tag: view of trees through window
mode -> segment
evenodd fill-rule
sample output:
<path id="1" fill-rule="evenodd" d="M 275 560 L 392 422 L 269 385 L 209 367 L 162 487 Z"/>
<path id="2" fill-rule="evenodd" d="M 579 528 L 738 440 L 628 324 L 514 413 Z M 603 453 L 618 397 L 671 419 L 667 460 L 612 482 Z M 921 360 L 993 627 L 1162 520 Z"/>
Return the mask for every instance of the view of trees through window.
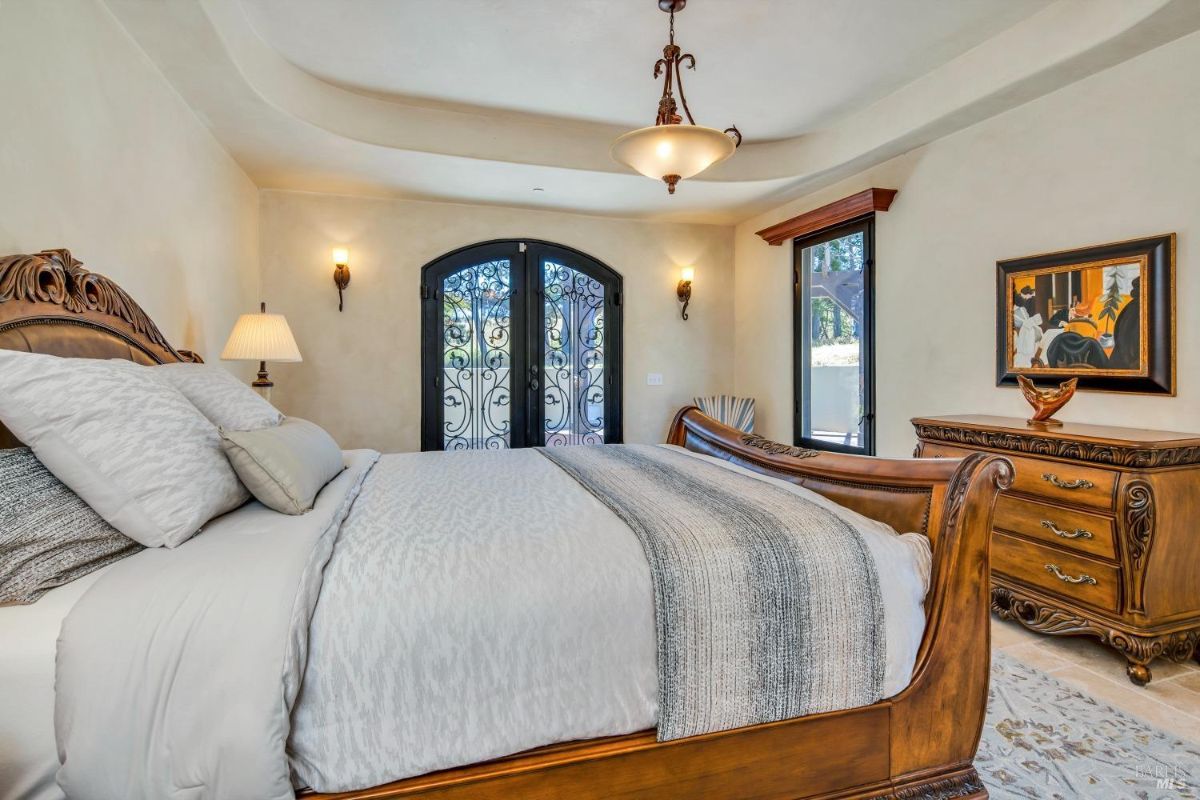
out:
<path id="1" fill-rule="evenodd" d="M 869 233 L 865 223 L 834 234 L 814 237 L 811 244 L 797 242 L 798 303 L 797 314 L 797 434 L 810 443 L 835 445 L 834 449 L 865 451 L 870 417 L 867 360 L 868 299 Z"/>
<path id="2" fill-rule="evenodd" d="M 823 283 L 837 282 L 826 279 L 834 273 L 857 273 L 857 291 L 846 292 L 841 299 L 830 296 L 814 296 L 811 300 L 813 361 L 817 363 L 856 365 L 859 357 L 860 343 L 860 322 L 862 311 L 861 272 L 864 259 L 863 251 L 864 241 L 861 233 L 813 246 L 811 250 L 812 271 L 821 277 Z"/>

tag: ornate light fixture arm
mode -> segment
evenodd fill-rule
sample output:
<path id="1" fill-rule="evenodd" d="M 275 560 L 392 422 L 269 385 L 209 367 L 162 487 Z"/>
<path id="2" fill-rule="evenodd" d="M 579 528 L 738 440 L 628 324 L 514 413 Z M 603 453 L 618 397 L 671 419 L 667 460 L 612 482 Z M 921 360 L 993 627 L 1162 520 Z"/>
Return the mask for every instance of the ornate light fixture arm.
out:
<path id="1" fill-rule="evenodd" d="M 667 56 L 670 47 L 664 49 L 664 57 L 655 63 L 654 76 L 657 80 L 665 71 L 663 94 L 660 101 L 655 125 L 673 124 L 670 120 L 680 121 L 676 111 L 676 105 L 673 95 L 674 59 L 669 60 Z"/>
<path id="2" fill-rule="evenodd" d="M 674 14 L 686 6 L 687 0 L 658 0 L 658 7 L 670 15 L 669 38 L 662 51 L 662 57 L 655 61 L 652 73 L 655 80 L 662 79 L 662 90 L 654 125 L 625 135 L 614 144 L 613 154 L 615 159 L 650 177 L 663 179 L 672 195 L 679 180 L 697 174 L 717 162 L 729 157 L 742 142 L 742 135 L 735 125 L 722 131 L 697 125 L 686 98 L 682 70 L 696 68 L 696 58 L 675 43 Z M 687 124 L 699 130 L 654 131 L 659 127 L 681 125 L 686 118 Z M 732 149 L 720 134 L 733 143 Z"/>
<path id="3" fill-rule="evenodd" d="M 693 70 L 695 69 L 695 59 L 693 55 L 685 53 L 676 57 L 675 64 L 676 81 L 678 88 L 681 103 L 684 111 L 690 124 L 695 125 L 695 121 L 688 105 L 684 91 L 681 69 L 684 65 Z M 676 120 L 681 122 L 677 115 Z"/>
<path id="4" fill-rule="evenodd" d="M 675 31 L 674 26 L 675 9 L 683 4 L 667 3 L 663 10 L 670 10 L 669 43 L 663 48 L 663 57 L 655 62 L 653 78 L 658 79 L 665 72 L 663 92 L 655 125 L 682 124 L 682 119 L 678 113 L 678 107 L 673 94 L 675 88 L 678 87 L 679 101 L 690 125 L 696 124 L 687 102 L 684 90 L 681 70 L 685 67 L 694 71 L 696 60 L 692 53 L 684 53 L 674 40 Z M 741 137 L 739 132 L 735 142 L 740 145 Z"/>

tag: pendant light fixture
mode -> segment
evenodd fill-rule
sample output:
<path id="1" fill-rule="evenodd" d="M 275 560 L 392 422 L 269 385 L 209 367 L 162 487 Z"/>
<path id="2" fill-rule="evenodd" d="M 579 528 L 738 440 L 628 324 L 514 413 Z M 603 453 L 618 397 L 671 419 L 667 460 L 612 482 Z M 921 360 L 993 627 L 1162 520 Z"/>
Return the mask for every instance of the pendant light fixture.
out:
<path id="1" fill-rule="evenodd" d="M 685 7 L 687 0 L 658 0 L 659 9 L 670 14 L 669 44 L 663 48 L 663 57 L 654 63 L 654 79 L 665 78 L 655 125 L 624 134 L 614 142 L 611 152 L 614 159 L 649 177 L 663 180 L 667 185 L 669 194 L 674 194 L 679 181 L 693 176 L 732 155 L 743 139 L 736 126 L 721 130 L 697 125 L 688 107 L 682 82 L 681 67 L 694 69 L 696 61 L 692 54 L 683 52 L 674 39 L 674 15 Z M 684 126 L 674 95 L 676 87 L 688 124 Z"/>

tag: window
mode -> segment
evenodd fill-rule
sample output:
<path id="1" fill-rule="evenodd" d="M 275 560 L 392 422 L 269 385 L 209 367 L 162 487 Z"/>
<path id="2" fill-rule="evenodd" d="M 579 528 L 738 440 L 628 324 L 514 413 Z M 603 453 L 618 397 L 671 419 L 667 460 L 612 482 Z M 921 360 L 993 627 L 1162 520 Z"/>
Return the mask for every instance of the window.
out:
<path id="1" fill-rule="evenodd" d="M 797 445 L 848 453 L 874 455 L 873 271 L 873 218 L 866 218 L 794 240 L 795 289 L 794 330 L 795 436 Z"/>
<path id="2" fill-rule="evenodd" d="M 620 366 L 621 348 L 621 277 L 603 263 L 570 248 L 545 242 L 505 240 L 464 247 L 430 263 L 422 270 L 422 450 L 491 449 L 621 442 Z"/>

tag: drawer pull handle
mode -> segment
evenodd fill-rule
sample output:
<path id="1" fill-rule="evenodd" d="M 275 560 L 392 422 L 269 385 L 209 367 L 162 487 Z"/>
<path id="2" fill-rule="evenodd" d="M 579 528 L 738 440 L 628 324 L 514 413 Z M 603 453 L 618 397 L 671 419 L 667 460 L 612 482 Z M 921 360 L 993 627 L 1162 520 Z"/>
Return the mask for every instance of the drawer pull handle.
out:
<path id="1" fill-rule="evenodd" d="M 1070 584 L 1078 584 L 1097 585 L 1096 579 L 1086 574 L 1082 574 L 1076 577 L 1068 575 L 1062 572 L 1058 565 L 1052 564 L 1046 564 L 1044 568 L 1060 580 Z"/>
<path id="2" fill-rule="evenodd" d="M 1042 478 L 1056 487 L 1064 490 L 1091 489 L 1095 487 L 1094 483 L 1086 479 L 1079 479 L 1071 481 L 1064 481 L 1056 475 L 1052 473 L 1043 473 Z"/>
<path id="3" fill-rule="evenodd" d="M 1057 536 L 1064 539 L 1090 539 L 1094 538 L 1092 532 L 1081 528 L 1071 532 L 1060 529 L 1053 521 L 1047 520 L 1042 520 L 1041 525 L 1051 531 Z"/>

